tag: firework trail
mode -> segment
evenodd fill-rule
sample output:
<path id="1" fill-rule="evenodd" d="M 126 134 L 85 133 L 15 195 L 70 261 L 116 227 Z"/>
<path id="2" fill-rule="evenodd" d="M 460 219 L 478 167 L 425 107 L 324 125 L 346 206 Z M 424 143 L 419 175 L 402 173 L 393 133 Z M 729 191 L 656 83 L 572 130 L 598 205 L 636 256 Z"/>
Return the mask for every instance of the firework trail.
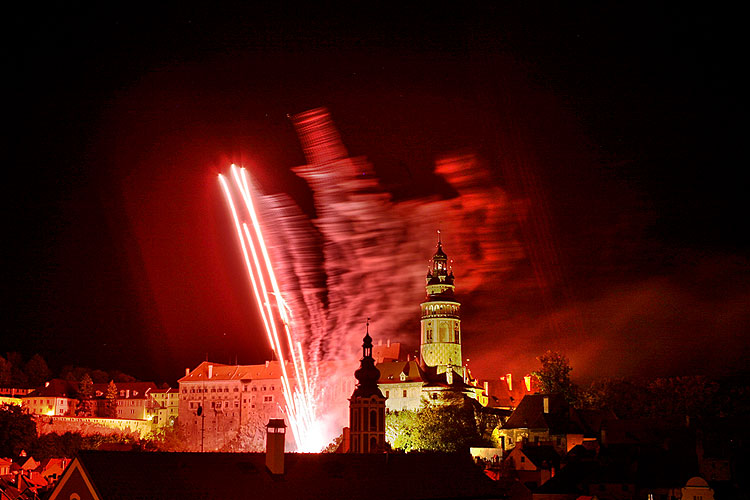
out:
<path id="1" fill-rule="evenodd" d="M 448 200 L 435 198 L 396 202 L 380 186 L 372 168 L 364 158 L 350 158 L 326 109 L 316 109 L 292 117 L 308 163 L 293 170 L 307 182 L 313 194 L 317 218 L 311 221 L 286 195 L 257 196 L 244 169 L 232 168 L 233 190 L 223 176 L 221 182 L 231 206 L 232 190 L 243 203 L 244 215 L 232 211 L 253 289 L 271 345 L 280 361 L 291 358 L 293 373 L 284 375 L 285 408 L 299 448 L 305 449 L 305 433 L 326 434 L 314 440 L 319 444 L 329 442 L 345 424 L 345 411 L 325 429 L 311 430 L 333 407 L 344 404 L 352 389 L 331 393 L 334 386 L 352 387 L 354 364 L 341 364 L 330 370 L 331 361 L 354 361 L 362 338 L 364 317 L 372 317 L 371 330 L 377 338 L 415 343 L 419 330 L 419 304 L 424 297 L 424 276 L 437 229 L 440 224 L 448 254 L 457 258 L 462 295 L 486 285 L 488 276 L 505 276 L 526 256 L 515 236 L 518 207 L 499 187 L 493 187 L 486 172 L 471 155 L 438 160 L 436 170 L 459 195 Z M 269 244 L 254 249 L 266 237 Z M 242 217 L 251 222 L 243 226 Z"/>

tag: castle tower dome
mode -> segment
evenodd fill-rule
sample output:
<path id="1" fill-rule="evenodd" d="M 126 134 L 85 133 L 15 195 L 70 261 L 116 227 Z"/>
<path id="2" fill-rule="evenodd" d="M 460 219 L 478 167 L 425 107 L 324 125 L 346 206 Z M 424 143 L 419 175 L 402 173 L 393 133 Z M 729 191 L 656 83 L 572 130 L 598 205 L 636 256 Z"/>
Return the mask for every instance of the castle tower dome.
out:
<path id="1" fill-rule="evenodd" d="M 426 288 L 427 300 L 421 304 L 421 328 L 422 332 L 420 346 L 421 359 L 427 367 L 435 367 L 438 373 L 444 373 L 449 367 L 463 378 L 464 370 L 462 363 L 460 317 L 460 303 L 455 299 L 454 290 L 454 277 L 447 254 L 443 251 L 441 234 L 438 229 L 438 238 L 437 249 L 432 259 L 432 264 L 426 278 Z"/>

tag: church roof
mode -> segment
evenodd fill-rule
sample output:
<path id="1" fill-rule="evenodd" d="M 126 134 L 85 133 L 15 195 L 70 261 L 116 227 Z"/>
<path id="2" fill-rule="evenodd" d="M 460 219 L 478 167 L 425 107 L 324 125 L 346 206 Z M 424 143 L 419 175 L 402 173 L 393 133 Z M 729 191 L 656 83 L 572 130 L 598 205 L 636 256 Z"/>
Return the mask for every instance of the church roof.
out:
<path id="1" fill-rule="evenodd" d="M 72 472 L 86 475 L 101 498 L 112 500 L 131 498 L 190 499 L 195 498 L 241 498 L 312 499 L 346 498 L 355 500 L 410 499 L 453 499 L 502 498 L 502 491 L 474 465 L 469 455 L 429 453 L 391 454 L 313 454 L 285 453 L 284 475 L 280 478 L 272 476 L 265 467 L 265 454 L 120 452 L 82 451 L 70 467 Z M 53 497 L 68 498 L 76 484 L 83 486 L 85 481 L 76 481 L 66 470 L 69 481 L 64 477 L 53 493 Z"/>

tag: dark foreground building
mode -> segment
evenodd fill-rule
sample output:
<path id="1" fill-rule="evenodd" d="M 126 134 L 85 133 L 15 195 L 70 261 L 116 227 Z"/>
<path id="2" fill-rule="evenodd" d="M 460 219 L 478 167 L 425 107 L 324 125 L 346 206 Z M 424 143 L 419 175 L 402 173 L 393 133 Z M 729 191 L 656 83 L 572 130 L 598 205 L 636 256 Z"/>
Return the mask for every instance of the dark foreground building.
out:
<path id="1" fill-rule="evenodd" d="M 469 455 L 439 454 L 284 454 L 283 474 L 272 474 L 267 467 L 266 454 L 112 452 L 84 451 L 70 465 L 49 498 L 53 500 L 75 498 L 82 500 L 153 499 L 266 499 L 270 500 L 301 499 L 378 499 L 502 499 L 506 495 L 472 461 Z"/>

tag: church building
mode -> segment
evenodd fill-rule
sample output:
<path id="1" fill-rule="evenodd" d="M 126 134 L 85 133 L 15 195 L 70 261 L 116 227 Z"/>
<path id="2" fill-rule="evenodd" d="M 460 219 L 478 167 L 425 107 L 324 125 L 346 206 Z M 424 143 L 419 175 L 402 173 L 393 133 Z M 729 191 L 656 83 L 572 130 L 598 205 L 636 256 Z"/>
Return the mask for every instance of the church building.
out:
<path id="1" fill-rule="evenodd" d="M 355 453 L 371 453 L 385 451 L 385 403 L 386 399 L 378 388 L 379 371 L 375 366 L 375 362 L 372 356 L 372 339 L 369 334 L 369 318 L 368 320 L 368 330 L 363 340 L 363 356 L 360 362 L 360 368 L 355 371 L 356 387 L 350 399 L 350 438 L 349 451 Z"/>
<path id="2" fill-rule="evenodd" d="M 460 305 L 455 296 L 454 275 L 447 256 L 442 247 L 442 242 L 438 231 L 437 251 L 433 256 L 426 278 L 426 300 L 421 305 L 421 327 L 419 357 L 413 360 L 401 361 L 386 361 L 377 365 L 380 372 L 379 387 L 386 398 L 386 411 L 416 410 L 420 408 L 423 400 L 438 400 L 442 392 L 446 391 L 467 396 L 486 406 L 487 400 L 485 392 L 472 377 L 467 367 L 462 364 Z"/>

